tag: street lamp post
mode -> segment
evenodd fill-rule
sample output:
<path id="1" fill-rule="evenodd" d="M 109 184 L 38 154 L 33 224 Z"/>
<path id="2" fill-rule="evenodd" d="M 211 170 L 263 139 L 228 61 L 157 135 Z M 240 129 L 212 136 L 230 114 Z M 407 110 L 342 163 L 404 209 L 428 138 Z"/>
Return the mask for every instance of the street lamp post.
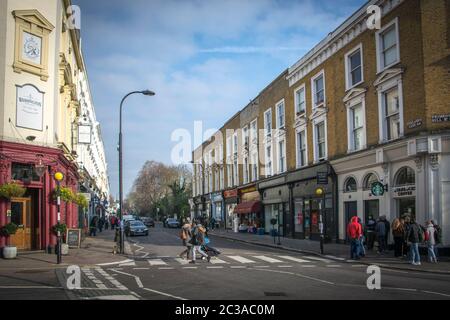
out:
<path id="1" fill-rule="evenodd" d="M 123 155 L 122 132 L 122 116 L 123 104 L 126 99 L 131 95 L 136 94 L 142 94 L 148 96 L 153 96 L 156 94 L 148 89 L 143 91 L 134 91 L 127 94 L 122 100 L 120 104 L 120 114 L 119 137 L 119 194 L 120 200 L 119 198 L 120 212 L 120 253 L 123 254 L 124 252 L 124 239 L 123 216 Z"/>
<path id="2" fill-rule="evenodd" d="M 60 209 L 61 201 L 61 193 L 60 184 L 63 179 L 64 179 L 64 175 L 60 172 L 56 172 L 54 176 L 55 179 L 57 184 L 57 221 L 58 227 L 59 227 L 61 220 L 61 213 Z M 62 260 L 62 245 L 61 232 L 59 228 L 57 230 L 57 264 L 61 264 Z"/>
<path id="3" fill-rule="evenodd" d="M 323 215 L 325 208 L 325 191 L 323 188 L 319 188 L 317 189 L 316 190 L 316 195 L 322 197 L 321 201 L 319 203 L 320 216 L 319 221 L 320 241 L 320 250 L 321 254 L 324 254 L 324 230 Z"/>

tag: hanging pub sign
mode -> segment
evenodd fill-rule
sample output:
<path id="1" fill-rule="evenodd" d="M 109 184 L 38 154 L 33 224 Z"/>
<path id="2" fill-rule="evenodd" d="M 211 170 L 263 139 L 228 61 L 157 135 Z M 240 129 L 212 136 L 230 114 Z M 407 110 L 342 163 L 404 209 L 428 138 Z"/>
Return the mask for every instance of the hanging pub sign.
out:
<path id="1" fill-rule="evenodd" d="M 320 185 L 328 185 L 328 172 L 317 172 L 317 184 Z"/>
<path id="2" fill-rule="evenodd" d="M 23 86 L 16 86 L 17 91 L 16 112 L 16 126 L 18 127 L 40 131 L 43 131 L 43 113 L 44 97 L 44 93 L 40 91 L 33 85 L 27 84 Z"/>
<path id="3" fill-rule="evenodd" d="M 394 187 L 392 190 L 393 194 L 395 198 L 408 197 L 415 197 L 416 195 L 416 186 L 414 185 L 406 185 L 408 186 L 404 186 Z"/>
<path id="4" fill-rule="evenodd" d="M 91 125 L 81 124 L 78 127 L 78 143 L 81 144 L 91 144 L 92 128 L 92 126 Z"/>
<path id="5" fill-rule="evenodd" d="M 377 196 L 383 196 L 385 192 L 385 186 L 380 182 L 374 182 L 371 187 L 371 191 L 372 195 Z"/>

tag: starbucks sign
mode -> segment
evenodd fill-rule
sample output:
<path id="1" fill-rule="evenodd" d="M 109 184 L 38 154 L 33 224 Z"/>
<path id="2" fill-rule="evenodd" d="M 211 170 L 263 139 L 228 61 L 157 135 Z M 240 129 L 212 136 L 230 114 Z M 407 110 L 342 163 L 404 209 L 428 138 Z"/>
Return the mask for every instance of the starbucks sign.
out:
<path id="1" fill-rule="evenodd" d="M 383 184 L 379 182 L 375 182 L 374 184 L 373 182 L 371 189 L 371 193 L 375 196 L 383 196 L 385 191 L 385 188 Z"/>

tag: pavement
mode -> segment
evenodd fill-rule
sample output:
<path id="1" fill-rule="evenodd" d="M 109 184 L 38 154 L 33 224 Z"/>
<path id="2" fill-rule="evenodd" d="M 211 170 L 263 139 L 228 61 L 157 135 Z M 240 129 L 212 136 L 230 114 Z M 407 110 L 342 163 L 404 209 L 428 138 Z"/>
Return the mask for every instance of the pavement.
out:
<path id="1" fill-rule="evenodd" d="M 320 244 L 318 241 L 304 240 L 285 238 L 280 238 L 280 245 L 278 245 L 278 239 L 268 235 L 258 235 L 247 233 L 235 233 L 230 230 L 216 229 L 209 232 L 213 236 L 249 244 L 295 252 L 309 254 L 319 256 L 337 261 L 344 261 L 350 263 L 354 263 L 355 261 L 350 260 L 350 250 L 349 245 L 330 243 L 324 245 L 324 254 L 320 254 Z M 376 250 L 370 251 L 366 250 L 366 256 L 357 262 L 367 265 L 376 265 L 381 267 L 407 271 L 424 272 L 442 274 L 450 274 L 450 257 L 441 257 L 438 264 L 429 263 L 426 256 L 421 256 L 422 266 L 415 266 L 407 262 L 405 258 L 395 258 L 393 251 L 388 251 L 384 254 L 378 254 Z"/>

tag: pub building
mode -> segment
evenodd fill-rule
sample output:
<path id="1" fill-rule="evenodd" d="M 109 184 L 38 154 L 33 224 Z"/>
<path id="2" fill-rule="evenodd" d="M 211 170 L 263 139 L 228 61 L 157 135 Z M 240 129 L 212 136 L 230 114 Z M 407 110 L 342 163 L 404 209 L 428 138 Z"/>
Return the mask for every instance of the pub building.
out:
<path id="1" fill-rule="evenodd" d="M 223 192 L 224 205 L 225 213 L 224 211 L 226 222 L 226 229 L 230 229 L 237 230 L 234 226 L 236 218 L 235 211 L 235 209 L 238 203 L 238 190 L 236 189 L 230 189 L 232 190 L 227 190 Z"/>
<path id="2" fill-rule="evenodd" d="M 45 250 L 56 245 L 56 237 L 50 229 L 57 224 L 57 207 L 54 195 L 57 185 L 54 176 L 55 172 L 61 172 L 64 176 L 61 186 L 70 188 L 73 192 L 77 192 L 78 180 L 79 178 L 76 165 L 67 159 L 60 149 L 4 141 L 0 141 L 0 185 L 14 182 L 26 189 L 25 194 L 19 198 L 8 199 L 0 197 L 0 227 L 11 222 L 19 226 L 16 234 L 10 237 L 10 243 L 20 251 Z M 79 223 L 78 206 L 72 203 L 61 203 L 61 223 L 65 223 L 68 228 L 78 228 Z M 0 237 L 0 248 L 5 247 L 6 241 L 5 237 Z"/>
<path id="3" fill-rule="evenodd" d="M 243 232 L 247 232 L 256 233 L 258 229 L 263 228 L 264 224 L 264 220 L 262 216 L 262 208 L 260 198 L 260 193 L 257 191 L 256 184 L 248 186 L 238 189 L 239 203 L 236 207 L 234 211 L 239 219 L 239 231 Z"/>

